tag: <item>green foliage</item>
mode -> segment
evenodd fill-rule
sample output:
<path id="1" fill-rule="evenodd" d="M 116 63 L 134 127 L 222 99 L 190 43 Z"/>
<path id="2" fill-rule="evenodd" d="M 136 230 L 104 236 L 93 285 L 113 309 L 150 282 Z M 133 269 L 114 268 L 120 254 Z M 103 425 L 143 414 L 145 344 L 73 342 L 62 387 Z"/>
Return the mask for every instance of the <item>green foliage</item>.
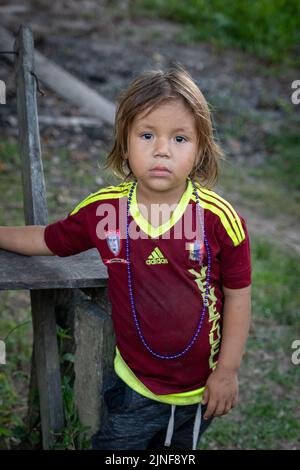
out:
<path id="1" fill-rule="evenodd" d="M 6 327 L 1 329 L 6 333 L 2 337 L 6 342 L 9 360 L 7 365 L 0 366 L 0 449 L 28 448 L 32 449 L 41 448 L 40 422 L 37 422 L 29 434 L 19 410 L 24 408 L 27 400 L 26 393 L 21 397 L 19 387 L 24 391 L 29 380 L 28 372 L 24 372 L 25 365 L 30 363 L 30 344 L 25 344 L 21 332 L 23 327 L 27 326 L 32 322 L 27 320 L 18 324 L 6 323 Z M 74 382 L 74 372 L 73 368 L 74 356 L 70 353 L 62 353 L 65 341 L 72 340 L 69 330 L 64 329 L 57 325 L 57 333 L 60 355 L 60 363 L 64 368 L 64 374 L 62 378 L 62 387 L 65 421 L 65 426 L 60 433 L 55 434 L 55 442 L 53 449 L 85 450 L 90 448 L 90 442 L 86 435 L 88 428 L 81 424 L 74 402 L 73 386 Z M 38 407 L 38 392 L 34 390 L 36 403 Z"/>
<path id="2" fill-rule="evenodd" d="M 294 408 L 293 404 L 287 400 L 279 401 L 270 394 L 270 389 L 268 392 L 257 394 L 251 404 L 246 406 L 242 404 L 240 406 L 240 412 L 242 415 L 242 420 L 235 420 L 235 411 L 226 417 L 214 419 L 211 427 L 203 437 L 199 449 L 212 449 L 212 442 L 219 449 L 236 449 L 245 450 L 252 449 L 259 450 L 298 449 L 298 438 L 300 431 L 299 420 L 294 415 Z"/>
<path id="3" fill-rule="evenodd" d="M 11 447 L 16 440 L 16 436 L 14 436 L 14 430 L 18 427 L 22 427 L 22 421 L 19 417 L 17 411 L 20 404 L 20 400 L 14 386 L 13 376 L 10 376 L 3 371 L 1 371 L 0 374 L 0 449 L 11 449 Z"/>
<path id="4" fill-rule="evenodd" d="M 19 158 L 17 141 L 14 139 L 0 139 L 0 183 L 1 193 L 6 204 L 0 212 L 0 225 L 16 225 L 24 223 L 22 186 L 20 156 Z"/>
<path id="5" fill-rule="evenodd" d="M 299 259 L 293 254 L 288 252 L 283 246 L 281 247 L 276 244 L 271 244 L 268 239 L 257 237 L 252 244 L 253 282 L 253 308 L 261 317 L 275 321 L 279 325 L 289 325 L 300 328 L 299 312 L 300 298 L 299 284 L 300 272 L 300 268 Z"/>
<path id="6" fill-rule="evenodd" d="M 149 14 L 153 17 L 164 17 L 187 25 L 184 34 L 185 40 L 190 43 L 191 41 L 208 40 L 224 47 L 236 47 L 259 56 L 260 58 L 282 63 L 286 62 L 299 64 L 299 48 L 300 28 L 300 3 L 296 0 L 254 0 L 250 2 L 246 0 L 212 0 L 208 2 L 204 0 L 190 0 L 186 2 L 179 2 L 175 0 L 132 0 L 131 5 L 131 14 Z"/>
<path id="7" fill-rule="evenodd" d="M 55 443 L 52 448 L 54 450 L 85 450 L 90 448 L 90 440 L 85 436 L 89 428 L 81 424 L 74 401 L 74 394 L 73 390 L 74 382 L 74 372 L 73 368 L 74 358 L 73 354 L 69 353 L 63 353 L 64 342 L 72 339 L 69 329 L 65 329 L 57 325 L 57 334 L 59 342 L 60 360 L 61 365 L 67 362 L 67 366 L 64 371 L 62 379 L 62 390 L 65 421 L 65 426 L 60 433 L 55 433 Z"/>
<path id="8" fill-rule="evenodd" d="M 242 365 L 240 376 L 240 401 L 238 407 L 222 418 L 216 418 L 211 427 L 204 435 L 200 445 L 200 449 L 253 449 L 257 450 L 276 449 L 299 449 L 300 421 L 299 417 L 300 399 L 298 394 L 299 374 L 299 367 L 291 364 L 291 344 L 296 334 L 292 327 L 279 327 L 271 321 L 266 321 L 260 317 L 260 312 L 253 311 L 253 324 Z"/>
<path id="9" fill-rule="evenodd" d="M 6 346 L 6 365 L 0 365 L 0 449 L 14 449 L 20 442 L 21 437 L 25 432 L 25 427 L 22 420 L 23 412 L 26 406 L 27 396 L 22 392 L 26 389 L 28 381 L 28 367 L 30 360 L 31 345 L 27 338 L 30 337 L 30 328 L 31 320 L 28 320 L 29 313 L 26 311 L 18 318 L 8 320 L 8 311 L 4 304 L 2 307 L 2 312 L 3 318 L 0 319 L 0 339 L 4 341 Z"/>
<path id="10" fill-rule="evenodd" d="M 65 420 L 65 426 L 61 433 L 55 433 L 55 438 L 56 442 L 51 449 L 56 450 L 86 450 L 90 448 L 90 442 L 85 433 L 87 432 L 89 428 L 81 424 L 78 416 L 78 412 L 74 403 L 73 384 L 72 377 L 65 375 L 62 379 L 62 387 L 64 408 Z M 70 359 L 73 363 L 73 358 Z"/>
<path id="11" fill-rule="evenodd" d="M 233 203 L 238 204 L 243 200 L 243 205 L 252 210 L 256 214 L 261 214 L 271 220 L 285 217 L 289 217 L 296 224 L 300 222 L 299 206 L 300 202 L 300 172 L 298 171 L 300 146 L 300 136 L 297 130 L 297 124 L 289 119 L 289 125 L 285 124 L 276 134 L 266 134 L 261 141 L 264 149 L 258 162 L 254 164 L 250 164 L 240 163 L 230 158 L 226 161 L 221 162 L 220 187 L 226 192 Z M 237 196 L 235 200 L 232 191 L 232 187 Z"/>
<path id="12" fill-rule="evenodd" d="M 286 129 L 282 129 L 282 131 L 275 135 L 268 136 L 266 139 L 266 144 L 271 154 L 267 164 L 269 177 L 276 181 L 289 187 L 289 191 L 296 191 L 300 193 L 300 171 L 298 171 L 299 164 L 300 144 L 300 135 L 299 131 Z"/>
<path id="13" fill-rule="evenodd" d="M 9 169 L 21 169 L 20 158 L 19 158 L 17 141 L 10 139 L 0 140 L 0 167 L 3 172 L 7 171 Z"/>

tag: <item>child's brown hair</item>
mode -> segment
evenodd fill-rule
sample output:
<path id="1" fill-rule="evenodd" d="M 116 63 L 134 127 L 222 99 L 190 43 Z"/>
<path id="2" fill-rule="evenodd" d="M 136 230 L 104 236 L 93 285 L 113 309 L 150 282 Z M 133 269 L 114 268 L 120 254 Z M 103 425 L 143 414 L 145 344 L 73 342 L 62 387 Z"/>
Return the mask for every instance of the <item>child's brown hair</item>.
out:
<path id="1" fill-rule="evenodd" d="M 181 99 L 194 116 L 198 133 L 198 149 L 200 158 L 198 163 L 189 176 L 199 181 L 204 186 L 211 187 L 216 183 L 219 172 L 219 161 L 224 155 L 220 147 L 214 139 L 211 115 L 208 104 L 202 93 L 188 72 L 181 65 L 177 64 L 167 71 L 157 70 L 148 70 L 135 79 L 125 91 L 120 96 L 116 112 L 115 129 L 115 141 L 114 146 L 107 158 L 105 168 L 112 170 L 115 175 L 125 180 L 131 180 L 134 176 L 128 164 L 128 160 L 124 158 L 128 151 L 128 139 L 129 131 L 135 117 L 146 110 L 151 110 L 163 102 L 175 99 Z"/>

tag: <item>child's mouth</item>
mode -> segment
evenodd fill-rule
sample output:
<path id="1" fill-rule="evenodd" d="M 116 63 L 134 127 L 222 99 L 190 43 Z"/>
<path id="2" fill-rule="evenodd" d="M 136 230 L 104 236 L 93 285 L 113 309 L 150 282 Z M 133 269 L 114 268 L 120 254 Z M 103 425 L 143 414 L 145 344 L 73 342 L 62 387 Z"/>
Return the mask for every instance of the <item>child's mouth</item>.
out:
<path id="1" fill-rule="evenodd" d="M 153 168 L 155 169 L 151 169 L 149 172 L 151 176 L 167 176 L 171 174 L 171 173 L 168 169 L 164 168 Z"/>

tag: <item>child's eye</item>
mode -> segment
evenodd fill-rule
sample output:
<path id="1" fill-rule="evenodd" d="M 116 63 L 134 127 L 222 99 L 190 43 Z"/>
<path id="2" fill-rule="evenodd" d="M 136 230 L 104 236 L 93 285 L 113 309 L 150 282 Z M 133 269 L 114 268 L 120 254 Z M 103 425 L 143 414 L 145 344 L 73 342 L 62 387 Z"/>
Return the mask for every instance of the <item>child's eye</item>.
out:
<path id="1" fill-rule="evenodd" d="M 182 139 L 185 141 L 187 140 L 182 136 L 176 136 L 176 139 Z M 178 143 L 182 143 L 182 140 L 181 141 L 177 141 Z"/>
<path id="2" fill-rule="evenodd" d="M 148 136 L 148 137 L 152 135 L 153 134 L 148 133 L 144 133 L 140 136 L 143 137 L 145 136 L 147 141 L 148 140 L 150 140 L 146 137 Z"/>

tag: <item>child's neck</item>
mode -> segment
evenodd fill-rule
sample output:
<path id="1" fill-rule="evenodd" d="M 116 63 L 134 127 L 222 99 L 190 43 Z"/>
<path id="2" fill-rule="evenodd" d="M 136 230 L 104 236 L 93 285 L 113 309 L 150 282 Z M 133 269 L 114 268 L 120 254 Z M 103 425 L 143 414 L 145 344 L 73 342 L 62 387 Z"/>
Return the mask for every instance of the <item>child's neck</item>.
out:
<path id="1" fill-rule="evenodd" d="M 180 187 L 173 188 L 168 191 L 161 191 L 161 192 L 149 190 L 147 187 L 138 183 L 137 186 L 136 195 L 137 203 L 142 204 L 146 206 L 151 206 L 151 204 L 166 204 L 170 205 L 178 204 L 187 187 L 187 181 Z"/>
<path id="2" fill-rule="evenodd" d="M 139 210 L 142 215 L 152 226 L 156 228 L 168 222 L 187 187 L 187 182 L 185 185 L 180 188 L 176 188 L 176 190 L 168 192 L 149 192 L 144 186 L 137 184 L 137 188 L 136 197 Z M 170 209 L 165 210 L 167 205 Z M 165 207 L 164 211 L 159 209 Z"/>

